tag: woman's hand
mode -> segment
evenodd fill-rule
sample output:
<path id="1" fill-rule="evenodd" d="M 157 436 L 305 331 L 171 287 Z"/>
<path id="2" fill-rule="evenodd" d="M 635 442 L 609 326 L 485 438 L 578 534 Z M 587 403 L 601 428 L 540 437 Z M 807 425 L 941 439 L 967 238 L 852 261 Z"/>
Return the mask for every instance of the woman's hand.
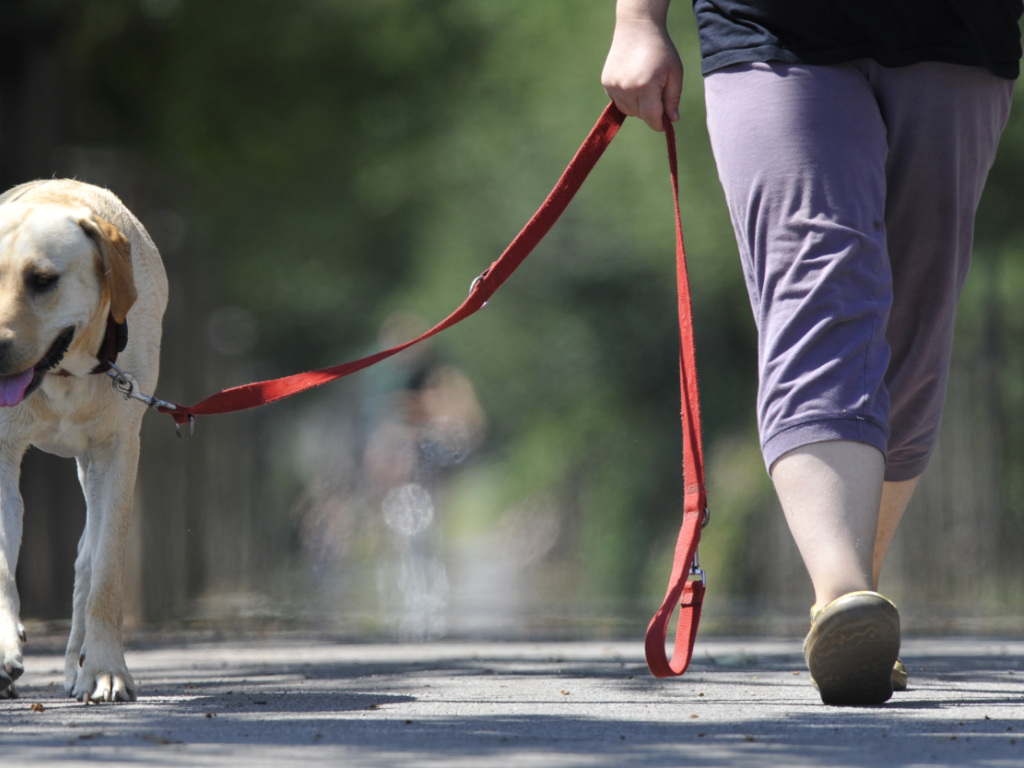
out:
<path id="1" fill-rule="evenodd" d="M 667 14 L 668 0 L 619 0 L 616 24 L 612 42 L 602 75 L 602 84 L 615 105 L 626 115 L 641 117 L 653 130 L 664 131 L 663 117 L 667 116 L 672 122 L 679 119 L 679 104 L 683 78 L 683 67 L 677 51 L 668 34 L 665 21 Z"/>

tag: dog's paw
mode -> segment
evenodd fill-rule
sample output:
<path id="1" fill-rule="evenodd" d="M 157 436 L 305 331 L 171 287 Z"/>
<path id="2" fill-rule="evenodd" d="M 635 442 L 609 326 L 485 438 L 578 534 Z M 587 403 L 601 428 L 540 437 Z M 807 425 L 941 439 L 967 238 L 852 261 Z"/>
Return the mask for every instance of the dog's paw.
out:
<path id="1" fill-rule="evenodd" d="M 0 698 L 17 698 L 17 693 L 13 683 L 24 673 L 24 662 L 20 650 L 10 650 L 0 653 Z"/>
<path id="2" fill-rule="evenodd" d="M 120 660 L 107 660 L 111 663 L 104 664 L 101 659 L 95 663 L 91 662 L 87 653 L 83 653 L 80 658 L 76 676 L 73 685 L 69 685 L 69 695 L 79 701 L 87 704 L 91 702 L 128 702 L 137 700 L 136 686 L 121 656 Z"/>
<path id="3" fill-rule="evenodd" d="M 103 673 L 91 680 L 87 679 L 83 680 L 81 675 L 71 695 L 79 701 L 87 704 L 91 702 L 131 702 L 136 701 L 137 695 L 134 682 L 129 674 L 126 672 L 122 674 L 112 673 Z"/>

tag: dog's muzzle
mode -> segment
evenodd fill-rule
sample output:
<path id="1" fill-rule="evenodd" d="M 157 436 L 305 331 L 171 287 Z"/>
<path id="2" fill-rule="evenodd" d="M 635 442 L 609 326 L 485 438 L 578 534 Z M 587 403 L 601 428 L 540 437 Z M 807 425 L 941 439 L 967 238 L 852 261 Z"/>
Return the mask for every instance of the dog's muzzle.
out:
<path id="1" fill-rule="evenodd" d="M 35 366 L 19 374 L 8 376 L 0 376 L 0 407 L 8 407 L 17 405 L 38 388 L 42 381 L 43 376 L 49 371 L 59 365 L 74 339 L 75 327 L 68 327 L 61 332 L 41 359 Z"/>

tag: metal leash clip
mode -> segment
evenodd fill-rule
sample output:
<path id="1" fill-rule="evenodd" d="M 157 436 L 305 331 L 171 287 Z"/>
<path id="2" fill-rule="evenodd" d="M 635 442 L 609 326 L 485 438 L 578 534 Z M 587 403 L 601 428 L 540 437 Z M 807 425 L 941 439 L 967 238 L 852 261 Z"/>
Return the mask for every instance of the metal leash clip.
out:
<path id="1" fill-rule="evenodd" d="M 470 286 L 469 292 L 470 296 L 475 291 L 477 287 L 486 276 L 490 270 L 488 269 L 473 280 Z M 486 307 L 490 300 L 485 300 L 481 305 L 481 309 Z"/>
<path id="2" fill-rule="evenodd" d="M 707 580 L 706 570 L 702 569 L 699 562 L 698 551 L 695 550 L 693 559 L 688 576 L 688 580 L 693 581 L 700 580 L 702 585 L 706 586 Z M 710 521 L 710 509 L 705 506 L 701 528 L 706 527 Z"/>
<path id="3" fill-rule="evenodd" d="M 173 411 L 179 409 L 176 404 L 142 393 L 139 389 L 139 382 L 133 374 L 120 370 L 114 363 L 109 363 L 109 368 L 105 373 L 111 378 L 114 389 L 124 396 L 126 400 L 134 399 L 145 403 L 148 407 Z M 188 439 L 194 433 L 195 417 L 190 414 L 187 429 L 183 430 L 181 424 L 175 423 L 175 429 L 177 436 L 181 439 Z"/>
<path id="4" fill-rule="evenodd" d="M 695 550 L 693 561 L 689 572 L 688 581 L 694 581 L 701 580 L 702 585 L 706 586 L 707 580 L 706 572 L 700 567 L 698 554 Z"/>
<path id="5" fill-rule="evenodd" d="M 183 429 L 184 425 L 177 422 L 175 422 L 175 431 L 178 438 L 184 440 L 189 439 L 194 434 L 196 419 L 194 415 L 190 414 L 188 416 L 187 428 Z"/>

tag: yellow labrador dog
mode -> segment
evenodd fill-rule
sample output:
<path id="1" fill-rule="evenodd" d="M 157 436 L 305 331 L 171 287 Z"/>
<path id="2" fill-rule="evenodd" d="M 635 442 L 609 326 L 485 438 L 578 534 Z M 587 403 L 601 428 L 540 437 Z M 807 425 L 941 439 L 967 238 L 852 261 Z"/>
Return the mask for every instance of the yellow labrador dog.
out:
<path id="1" fill-rule="evenodd" d="M 136 376 L 142 392 L 152 392 L 157 381 L 162 319 L 167 300 L 167 281 L 158 250 L 139 222 L 111 192 L 72 180 L 29 182 L 0 195 L 0 697 L 17 697 L 14 681 L 23 673 L 22 645 L 26 637 L 20 622 L 15 573 L 22 530 L 23 504 L 19 491 L 20 462 L 30 444 L 61 457 L 75 457 L 88 511 L 76 561 L 72 624 L 66 656 L 65 677 L 68 694 L 82 701 L 135 700 L 137 690 L 125 663 L 122 640 L 123 564 L 139 455 L 139 432 L 145 404 L 119 396 L 105 372 L 115 357 L 117 367 Z"/>

